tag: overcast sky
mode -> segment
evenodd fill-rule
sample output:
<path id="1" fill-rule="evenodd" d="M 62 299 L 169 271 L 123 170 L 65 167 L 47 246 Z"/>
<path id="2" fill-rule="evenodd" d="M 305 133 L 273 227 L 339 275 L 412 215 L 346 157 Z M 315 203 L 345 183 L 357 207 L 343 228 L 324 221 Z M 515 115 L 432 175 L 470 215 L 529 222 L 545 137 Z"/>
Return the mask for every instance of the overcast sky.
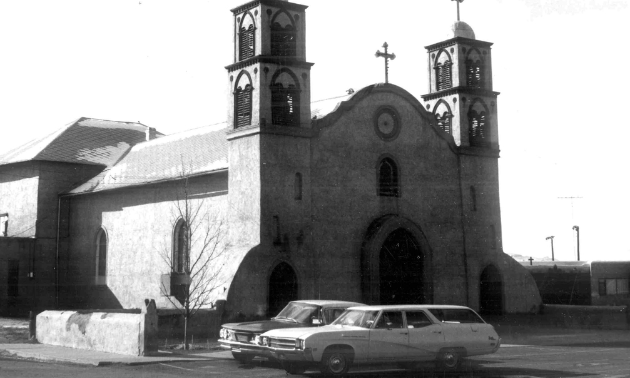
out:
<path id="1" fill-rule="evenodd" d="M 556 259 L 576 260 L 576 238 L 571 226 L 579 224 L 581 260 L 630 260 L 630 190 L 627 146 L 630 135 L 629 119 L 625 112 L 628 101 L 628 24 L 630 9 L 626 0 L 466 0 L 461 6 L 461 19 L 471 25 L 479 40 L 492 42 L 494 90 L 498 92 L 501 197 L 504 252 L 536 257 L 550 256 L 551 248 L 546 236 L 555 236 Z M 245 2 L 238 0 L 200 0 L 172 1 L 136 0 L 17 1 L 0 0 L 0 154 L 38 137 L 47 135 L 82 116 L 123 121 L 139 121 L 168 134 L 221 122 L 226 119 L 227 72 L 224 67 L 232 62 L 232 13 L 228 10 Z M 444 40 L 456 16 L 455 2 L 447 0 L 392 0 L 388 1 L 328 0 L 301 0 L 307 8 L 307 59 L 315 64 L 311 72 L 313 101 L 343 95 L 348 88 L 358 89 L 384 80 L 382 60 L 373 56 L 386 40 L 397 57 L 390 65 L 390 81 L 419 97 L 427 92 L 427 59 L 425 46 Z M 574 200 L 558 197 L 582 197 Z"/>

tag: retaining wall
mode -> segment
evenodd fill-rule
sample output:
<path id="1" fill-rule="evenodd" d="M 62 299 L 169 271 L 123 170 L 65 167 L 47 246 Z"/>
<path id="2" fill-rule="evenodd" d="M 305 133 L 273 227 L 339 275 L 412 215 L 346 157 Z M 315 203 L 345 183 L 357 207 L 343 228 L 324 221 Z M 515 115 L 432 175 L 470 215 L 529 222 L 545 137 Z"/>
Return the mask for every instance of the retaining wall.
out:
<path id="1" fill-rule="evenodd" d="M 138 356 L 148 355 L 157 352 L 157 345 L 158 322 L 155 301 L 146 299 L 144 306 L 137 313 L 123 312 L 58 311 L 45 311 L 39 314 L 36 319 L 36 336 L 39 343 L 75 348 Z"/>
<path id="2" fill-rule="evenodd" d="M 541 306 L 541 311 L 539 318 L 542 323 L 554 325 L 560 327 L 594 329 L 620 329 L 625 330 L 630 329 L 630 320 L 627 306 L 582 306 L 560 305 L 548 305 L 546 304 Z"/>

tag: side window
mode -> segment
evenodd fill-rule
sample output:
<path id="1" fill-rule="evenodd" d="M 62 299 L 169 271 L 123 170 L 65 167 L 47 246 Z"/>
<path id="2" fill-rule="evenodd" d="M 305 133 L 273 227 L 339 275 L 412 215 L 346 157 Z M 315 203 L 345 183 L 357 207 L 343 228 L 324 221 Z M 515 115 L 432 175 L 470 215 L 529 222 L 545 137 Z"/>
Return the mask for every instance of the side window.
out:
<path id="1" fill-rule="evenodd" d="M 345 310 L 346 309 L 338 308 L 330 308 L 323 311 L 324 315 L 324 322 L 325 324 L 329 324 L 331 323 L 339 317 Z"/>
<path id="2" fill-rule="evenodd" d="M 397 166 L 393 159 L 389 158 L 385 158 L 379 163 L 378 172 L 379 185 L 378 190 L 378 195 L 382 196 L 399 197 L 400 190 L 399 189 L 399 171 Z"/>
<path id="3" fill-rule="evenodd" d="M 432 324 L 431 320 L 427 316 L 424 312 L 420 311 L 406 311 L 407 328 L 420 328 L 425 327 Z"/>
<path id="4" fill-rule="evenodd" d="M 97 234 L 96 243 L 96 284 L 101 285 L 106 284 L 107 270 L 107 256 L 108 244 L 107 235 L 104 229 L 102 227 Z"/>
<path id="5" fill-rule="evenodd" d="M 398 311 L 390 311 L 386 312 L 383 312 L 376 325 L 375 328 L 380 329 L 386 329 L 403 328 L 403 323 L 402 312 Z"/>

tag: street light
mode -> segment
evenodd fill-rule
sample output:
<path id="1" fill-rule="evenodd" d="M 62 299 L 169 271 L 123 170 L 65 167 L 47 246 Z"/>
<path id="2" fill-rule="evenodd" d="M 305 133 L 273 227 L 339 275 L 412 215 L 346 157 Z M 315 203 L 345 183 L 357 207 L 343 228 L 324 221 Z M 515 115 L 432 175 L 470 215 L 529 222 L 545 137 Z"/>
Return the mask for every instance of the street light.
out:
<path id="1" fill-rule="evenodd" d="M 580 239 L 579 226 L 575 225 L 571 228 L 577 232 L 577 261 L 580 261 Z"/>
<path id="2" fill-rule="evenodd" d="M 546 240 L 551 240 L 551 245 L 552 257 L 552 261 L 555 261 L 554 253 L 554 249 L 553 242 L 554 236 L 553 236 L 546 237 Z"/>

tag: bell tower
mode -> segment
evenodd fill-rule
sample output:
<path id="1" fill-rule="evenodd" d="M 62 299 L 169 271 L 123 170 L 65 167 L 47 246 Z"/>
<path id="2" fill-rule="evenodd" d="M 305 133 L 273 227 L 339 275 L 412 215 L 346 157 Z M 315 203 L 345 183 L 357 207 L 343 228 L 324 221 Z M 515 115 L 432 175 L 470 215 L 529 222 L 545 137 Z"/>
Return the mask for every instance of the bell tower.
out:
<path id="1" fill-rule="evenodd" d="M 250 249 L 256 247 L 261 264 L 276 259 L 291 262 L 297 253 L 304 253 L 308 246 L 308 229 L 310 225 L 310 156 L 311 146 L 310 71 L 313 64 L 306 61 L 305 34 L 306 22 L 305 11 L 307 6 L 280 0 L 254 0 L 233 9 L 233 29 L 231 35 L 233 40 L 232 63 L 227 66 L 228 105 L 227 130 L 229 169 L 228 180 L 228 218 L 235 226 L 230 228 L 230 242 Z"/>
<path id="2" fill-rule="evenodd" d="M 306 6 L 281 0 L 259 0 L 249 2 L 231 10 L 234 17 L 233 43 L 234 47 L 233 63 L 226 67 L 230 84 L 228 114 L 228 125 L 232 131 L 255 128 L 272 129 L 276 127 L 310 128 L 310 69 L 313 64 L 306 62 L 305 39 L 305 14 Z"/>
<path id="3" fill-rule="evenodd" d="M 447 40 L 427 46 L 429 74 L 429 93 L 422 96 L 426 109 L 435 115 L 438 127 L 452 136 L 458 146 L 468 146 L 489 149 L 498 149 L 497 97 L 499 93 L 493 91 L 492 76 L 491 43 L 477 40 L 472 28 L 464 22 L 458 21 L 453 24 Z"/>

